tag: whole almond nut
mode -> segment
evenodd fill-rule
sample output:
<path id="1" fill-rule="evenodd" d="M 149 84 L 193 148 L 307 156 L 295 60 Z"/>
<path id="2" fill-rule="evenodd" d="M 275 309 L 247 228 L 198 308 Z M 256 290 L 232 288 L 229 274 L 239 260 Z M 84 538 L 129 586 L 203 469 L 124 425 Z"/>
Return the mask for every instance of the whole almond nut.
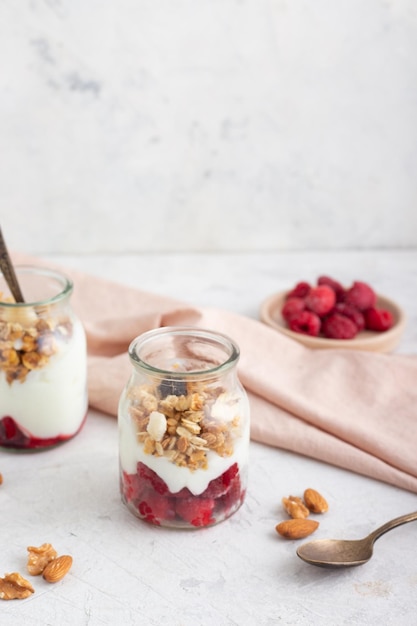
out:
<path id="1" fill-rule="evenodd" d="M 298 539 L 303 538 L 313 533 L 319 526 L 319 522 L 312 520 L 303 519 L 299 518 L 300 519 L 293 519 L 287 520 L 277 524 L 275 528 L 278 534 L 289 539 Z"/>
<path id="2" fill-rule="evenodd" d="M 302 501 L 301 498 L 289 495 L 291 496 L 282 498 L 282 503 L 287 513 L 293 518 L 305 518 L 309 516 L 310 512 L 309 510 Z"/>
<path id="3" fill-rule="evenodd" d="M 328 504 L 325 498 L 317 491 L 310 488 L 305 490 L 304 495 L 304 500 L 307 507 L 311 512 L 316 513 L 323 513 L 328 511 Z"/>
<path id="4" fill-rule="evenodd" d="M 56 558 L 48 563 L 43 571 L 43 577 L 46 581 L 50 583 L 54 583 L 60 581 L 69 571 L 72 565 L 73 560 L 71 556 L 67 555 L 63 555 Z"/>

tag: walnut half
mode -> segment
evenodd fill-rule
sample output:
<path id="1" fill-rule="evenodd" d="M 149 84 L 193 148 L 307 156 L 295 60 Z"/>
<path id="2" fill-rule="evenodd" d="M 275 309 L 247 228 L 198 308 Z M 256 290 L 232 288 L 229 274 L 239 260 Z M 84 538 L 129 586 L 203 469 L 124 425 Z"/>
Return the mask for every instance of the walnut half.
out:
<path id="1" fill-rule="evenodd" d="M 2 578 L 0 578 L 0 599 L 4 600 L 21 599 L 29 597 L 34 591 L 34 589 L 28 580 L 24 578 L 18 573 L 14 572 L 14 573 L 7 574 Z"/>
<path id="2" fill-rule="evenodd" d="M 38 575 L 42 574 L 46 566 L 50 561 L 54 560 L 57 556 L 57 552 L 50 543 L 45 543 L 38 547 L 30 546 L 27 547 L 28 552 L 28 556 L 27 567 L 29 574 L 34 575 Z"/>

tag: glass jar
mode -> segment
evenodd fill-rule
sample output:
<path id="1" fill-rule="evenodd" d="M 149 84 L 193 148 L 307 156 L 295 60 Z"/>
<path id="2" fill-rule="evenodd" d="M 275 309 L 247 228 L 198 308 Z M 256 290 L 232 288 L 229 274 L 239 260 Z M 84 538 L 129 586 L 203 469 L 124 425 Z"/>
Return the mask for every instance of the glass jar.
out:
<path id="1" fill-rule="evenodd" d="M 122 500 L 134 515 L 152 524 L 177 528 L 193 528 L 213 525 L 231 516 L 244 502 L 247 485 L 249 438 L 249 403 L 245 392 L 237 377 L 238 347 L 227 337 L 218 333 L 190 327 L 166 327 L 145 333 L 133 340 L 129 348 L 129 356 L 134 369 L 120 399 L 118 415 L 120 463 L 120 480 Z"/>
<path id="2" fill-rule="evenodd" d="M 20 450 L 32 450 L 48 448 L 71 438 L 81 429 L 87 414 L 87 365 L 86 340 L 83 326 L 72 310 L 70 303 L 73 284 L 69 279 L 57 272 L 37 267 L 17 266 L 15 272 L 26 302 L 17 304 L 10 294 L 4 276 L 0 273 L 0 446 Z"/>

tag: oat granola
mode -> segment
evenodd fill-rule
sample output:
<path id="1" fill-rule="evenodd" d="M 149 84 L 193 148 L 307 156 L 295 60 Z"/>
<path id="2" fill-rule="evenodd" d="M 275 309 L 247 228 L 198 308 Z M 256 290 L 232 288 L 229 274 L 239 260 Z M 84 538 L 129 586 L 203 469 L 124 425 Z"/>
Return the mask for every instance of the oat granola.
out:
<path id="1" fill-rule="evenodd" d="M 240 424 L 240 418 L 233 401 L 220 385 L 214 388 L 188 381 L 181 390 L 185 392 L 180 395 L 169 394 L 164 397 L 160 387 L 145 384 L 135 387 L 130 393 L 130 414 L 137 428 L 137 438 L 146 454 L 165 457 L 180 467 L 187 467 L 192 470 L 208 468 L 207 452 L 212 451 L 223 457 L 232 456 L 234 449 L 233 439 Z M 219 401 L 231 407 L 230 419 L 220 419 L 216 416 Z"/>
<path id="2" fill-rule="evenodd" d="M 48 364 L 49 360 L 57 351 L 60 341 L 68 341 L 72 333 L 72 321 L 67 317 L 58 320 L 42 316 L 45 312 L 37 312 L 34 308 L 10 310 L 1 307 L 1 302 L 10 302 L 10 298 L 5 298 L 0 291 L 0 371 L 4 372 L 8 383 L 12 384 L 14 380 L 23 383 L 31 370 L 36 370 L 44 367 Z"/>

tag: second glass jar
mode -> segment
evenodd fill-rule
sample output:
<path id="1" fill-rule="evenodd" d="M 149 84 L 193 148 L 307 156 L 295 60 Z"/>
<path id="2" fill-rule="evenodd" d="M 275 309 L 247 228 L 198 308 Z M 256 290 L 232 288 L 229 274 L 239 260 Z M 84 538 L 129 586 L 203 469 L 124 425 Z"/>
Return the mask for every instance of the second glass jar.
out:
<path id="1" fill-rule="evenodd" d="M 152 524 L 178 528 L 193 528 L 209 526 L 230 517 L 243 503 L 247 487 L 249 436 L 249 406 L 246 394 L 237 376 L 238 348 L 230 338 L 215 332 L 193 328 L 169 327 L 147 332 L 135 339 L 129 347 L 129 356 L 134 369 L 120 398 L 118 421 L 119 426 L 120 482 L 123 501 L 134 515 Z"/>
<path id="2" fill-rule="evenodd" d="M 25 303 L 16 303 L 10 293 L 4 276 L 0 274 L 0 446 L 13 450 L 28 451 L 48 449 L 72 438 L 80 431 L 86 419 L 88 404 L 87 381 L 87 353 L 85 332 L 80 320 L 73 311 L 70 300 L 73 289 L 73 282 L 61 273 L 45 268 L 30 266 L 16 266 L 16 273 L 25 298 Z"/>

